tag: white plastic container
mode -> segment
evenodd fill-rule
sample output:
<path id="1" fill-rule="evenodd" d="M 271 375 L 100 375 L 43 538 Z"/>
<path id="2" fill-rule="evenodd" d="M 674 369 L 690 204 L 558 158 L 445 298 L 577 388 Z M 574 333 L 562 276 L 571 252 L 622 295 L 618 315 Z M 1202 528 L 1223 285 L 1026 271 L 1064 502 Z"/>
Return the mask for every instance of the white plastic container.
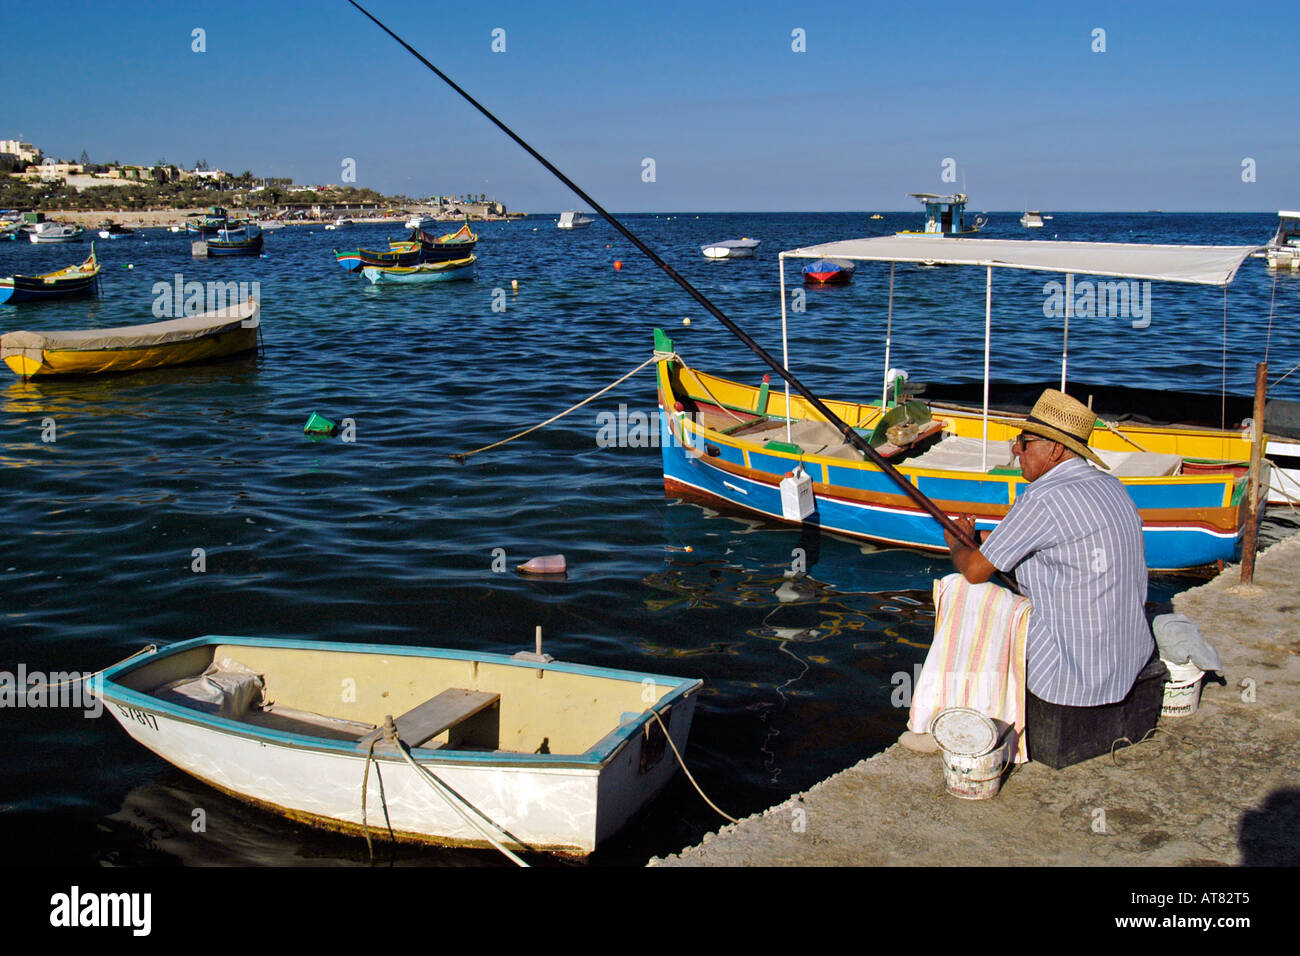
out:
<path id="1" fill-rule="evenodd" d="M 812 514 L 815 508 L 811 477 L 800 467 L 795 471 L 787 474 L 780 484 L 780 491 L 783 517 L 787 520 L 802 521 Z"/>
<path id="2" fill-rule="evenodd" d="M 1204 672 L 1192 663 L 1177 664 L 1168 661 L 1164 661 L 1170 673 L 1170 680 L 1165 684 L 1161 715 L 1165 717 L 1178 717 L 1191 715 L 1198 709 Z"/>
<path id="3" fill-rule="evenodd" d="M 958 798 L 975 800 L 992 798 L 1000 791 L 1003 775 L 1010 759 L 1009 737 L 999 733 L 998 725 L 989 717 L 970 708 L 947 708 L 936 715 L 931 724 L 931 732 L 940 752 L 946 790 Z"/>

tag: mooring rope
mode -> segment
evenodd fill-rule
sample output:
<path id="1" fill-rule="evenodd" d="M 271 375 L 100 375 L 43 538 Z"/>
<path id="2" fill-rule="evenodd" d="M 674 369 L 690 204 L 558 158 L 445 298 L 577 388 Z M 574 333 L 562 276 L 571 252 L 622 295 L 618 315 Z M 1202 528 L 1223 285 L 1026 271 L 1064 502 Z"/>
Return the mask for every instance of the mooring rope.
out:
<path id="1" fill-rule="evenodd" d="M 140 650 L 92 674 L 63 681 L 53 684 L 42 684 L 27 691 L 29 697 L 38 691 L 44 691 L 64 686 L 70 684 L 81 683 L 90 681 L 109 670 L 146 653 L 153 653 L 157 651 L 157 645 L 149 644 Z"/>
<path id="2" fill-rule="evenodd" d="M 375 744 L 381 738 L 392 745 L 403 758 L 458 815 L 494 847 L 519 867 L 529 867 L 527 863 L 505 846 L 461 807 L 462 803 L 481 816 L 493 827 L 504 835 L 509 835 L 475 807 L 444 784 L 431 772 L 413 759 L 398 736 L 392 716 L 387 715 L 380 733 L 371 739 L 366 760 L 366 773 L 363 783 L 362 805 L 363 813 L 363 825 L 368 847 L 370 847 L 369 827 L 366 817 L 366 784 Z M 387 818 L 386 799 L 383 794 L 382 777 L 378 777 L 381 781 L 381 798 Z M 391 822 L 389 828 L 391 834 Z"/>
<path id="3" fill-rule="evenodd" d="M 689 770 L 682 756 L 678 750 L 661 718 L 657 711 L 651 709 L 650 712 L 654 717 L 663 731 L 666 739 L 687 778 L 698 793 L 711 808 L 731 823 L 740 823 L 737 819 L 722 811 L 702 790 Z"/>
<path id="4" fill-rule="evenodd" d="M 647 360 L 620 378 L 562 412 L 536 425 L 500 441 L 463 453 L 454 453 L 447 456 L 461 463 L 467 458 L 503 445 L 525 436 L 560 419 L 609 391 L 651 364 L 664 359 L 675 357 L 668 354 L 656 352 Z"/>

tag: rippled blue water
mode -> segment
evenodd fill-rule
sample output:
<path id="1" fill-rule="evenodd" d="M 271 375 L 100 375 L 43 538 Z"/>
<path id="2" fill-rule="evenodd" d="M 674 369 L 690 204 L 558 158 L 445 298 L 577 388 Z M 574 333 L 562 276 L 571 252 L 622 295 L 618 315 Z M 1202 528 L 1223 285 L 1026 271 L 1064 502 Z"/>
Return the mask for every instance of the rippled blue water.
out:
<path id="1" fill-rule="evenodd" d="M 291 228 L 268 235 L 265 259 L 192 261 L 186 238 L 155 230 L 135 239 L 97 243 L 105 268 L 101 299 L 0 309 L 4 330 L 109 326 L 150 320 L 158 281 L 258 280 L 266 348 L 260 359 L 83 381 L 0 384 L 0 669 L 97 669 L 145 645 L 219 632 L 516 651 L 543 625 L 547 650 L 561 659 L 706 679 L 687 758 L 702 786 L 732 815 L 758 811 L 876 751 L 900 732 L 906 714 L 889 703 L 895 676 L 921 662 L 930 634 L 929 582 L 948 570 L 945 560 L 726 517 L 664 498 L 657 449 L 597 447 L 597 415 L 624 406 L 653 418 L 656 397 L 649 369 L 558 424 L 459 466 L 446 456 L 495 441 L 564 409 L 648 358 L 653 326 L 663 325 L 692 364 L 751 381 L 760 365 L 604 222 L 570 234 L 541 219 L 482 226 L 477 280 L 427 288 L 374 288 L 334 266 L 332 245 L 379 245 L 401 227 Z M 289 825 L 206 789 L 132 743 L 110 718 L 91 722 L 68 710 L 16 710 L 5 713 L 6 746 L 0 752 L 0 831 L 7 854 L 53 862 L 363 862 L 365 843 Z M 627 216 L 628 224 L 769 349 L 780 349 L 775 252 L 800 245 L 915 226 L 919 216 L 894 214 L 873 224 L 863 214 Z M 1096 381 L 1218 391 L 1224 354 L 1222 292 L 1155 285 L 1150 329 L 1133 330 L 1127 318 L 1079 320 L 1071 328 L 1071 376 Z M 807 383 L 827 395 L 854 398 L 878 393 L 889 267 L 861 267 L 852 287 L 809 291 L 807 312 L 791 317 L 791 364 Z M 983 271 L 898 267 L 893 361 L 919 380 L 978 378 L 982 364 Z M 1300 281 L 1248 260 L 1227 298 L 1228 389 L 1245 394 L 1267 341 L 1278 372 L 1300 361 Z M 1042 318 L 1044 276 L 1000 272 L 994 279 L 995 376 L 1029 381 L 1054 377 L 1059 367 L 1060 323 Z M 1270 215 L 1058 214 L 1038 238 L 1263 244 L 1274 227 Z M 657 804 L 599 857 L 606 862 L 632 862 L 694 842 L 719 822 L 679 776 Z M 0 274 L 45 272 L 84 256 L 85 247 L 0 243 Z M 534 555 L 564 552 L 570 569 L 564 581 L 526 580 L 491 568 L 498 547 L 512 566 Z M 755 261 L 706 262 L 699 244 L 744 235 L 764 240 Z M 311 411 L 355 421 L 356 442 L 308 441 L 301 429 Z M 468 865 L 497 862 L 481 853 L 399 850 L 398 862 Z M 989 237 L 1024 237 L 1015 214 L 994 214 Z M 1152 598 L 1165 598 L 1195 577 L 1153 579 Z M 808 552 L 808 578 L 786 579 L 795 547 Z M 207 811 L 207 833 L 191 832 L 193 808 Z M 191 571 L 193 548 L 206 549 L 207 572 Z M 43 420 L 54 419 L 58 441 L 42 442 Z M 1275 393 L 1300 398 L 1296 375 Z"/>

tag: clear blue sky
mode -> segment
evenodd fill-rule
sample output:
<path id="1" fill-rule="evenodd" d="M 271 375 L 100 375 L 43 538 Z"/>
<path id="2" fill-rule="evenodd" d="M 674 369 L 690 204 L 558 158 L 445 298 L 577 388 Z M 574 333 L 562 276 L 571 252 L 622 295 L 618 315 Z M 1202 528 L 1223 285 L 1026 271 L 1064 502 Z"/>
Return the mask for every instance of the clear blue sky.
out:
<path id="1" fill-rule="evenodd" d="M 674 2 L 487 3 L 369 0 L 365 5 L 613 211 L 916 209 L 906 192 L 953 189 L 940 179 L 942 160 L 952 157 L 975 209 L 1273 211 L 1300 206 L 1300 130 L 1294 96 L 1300 61 L 1293 31 L 1267 9 L 1227 3 L 949 3 L 827 4 Z M 552 211 L 577 205 L 566 189 L 344 0 L 102 3 L 46 0 L 21 4 L 5 4 L 6 82 L 0 85 L 0 139 L 20 136 L 59 157 L 191 165 L 201 157 L 217 168 L 293 177 L 297 183 L 338 182 L 344 158 L 356 159 L 357 185 L 406 194 L 487 192 L 524 211 Z M 193 29 L 206 30 L 206 53 L 191 51 Z M 493 28 L 505 29 L 506 52 L 491 51 Z M 806 53 L 791 51 L 795 28 L 806 30 Z M 1242 182 L 1242 161 L 1255 159 L 1257 181 Z M 655 160 L 656 182 L 641 181 L 645 157 Z M 1095 28 L 1105 29 L 1105 53 L 1091 51 Z"/>

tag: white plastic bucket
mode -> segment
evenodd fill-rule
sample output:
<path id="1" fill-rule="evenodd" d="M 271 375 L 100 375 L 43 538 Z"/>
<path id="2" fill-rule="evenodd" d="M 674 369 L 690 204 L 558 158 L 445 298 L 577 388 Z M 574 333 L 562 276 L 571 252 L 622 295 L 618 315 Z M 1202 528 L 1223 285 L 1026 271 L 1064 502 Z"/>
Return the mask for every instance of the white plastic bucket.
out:
<path id="1" fill-rule="evenodd" d="M 1009 741 L 992 719 L 970 708 L 948 708 L 936 715 L 931 724 L 931 732 L 940 752 L 946 790 L 951 794 L 963 799 L 989 799 L 999 792 L 1003 776 L 1010 758 Z"/>
<path id="2" fill-rule="evenodd" d="M 1178 717 L 1191 715 L 1198 709 L 1201 692 L 1201 684 L 1204 672 L 1192 663 L 1177 664 L 1164 660 L 1170 674 L 1170 680 L 1165 684 L 1161 715 L 1167 717 Z"/>

